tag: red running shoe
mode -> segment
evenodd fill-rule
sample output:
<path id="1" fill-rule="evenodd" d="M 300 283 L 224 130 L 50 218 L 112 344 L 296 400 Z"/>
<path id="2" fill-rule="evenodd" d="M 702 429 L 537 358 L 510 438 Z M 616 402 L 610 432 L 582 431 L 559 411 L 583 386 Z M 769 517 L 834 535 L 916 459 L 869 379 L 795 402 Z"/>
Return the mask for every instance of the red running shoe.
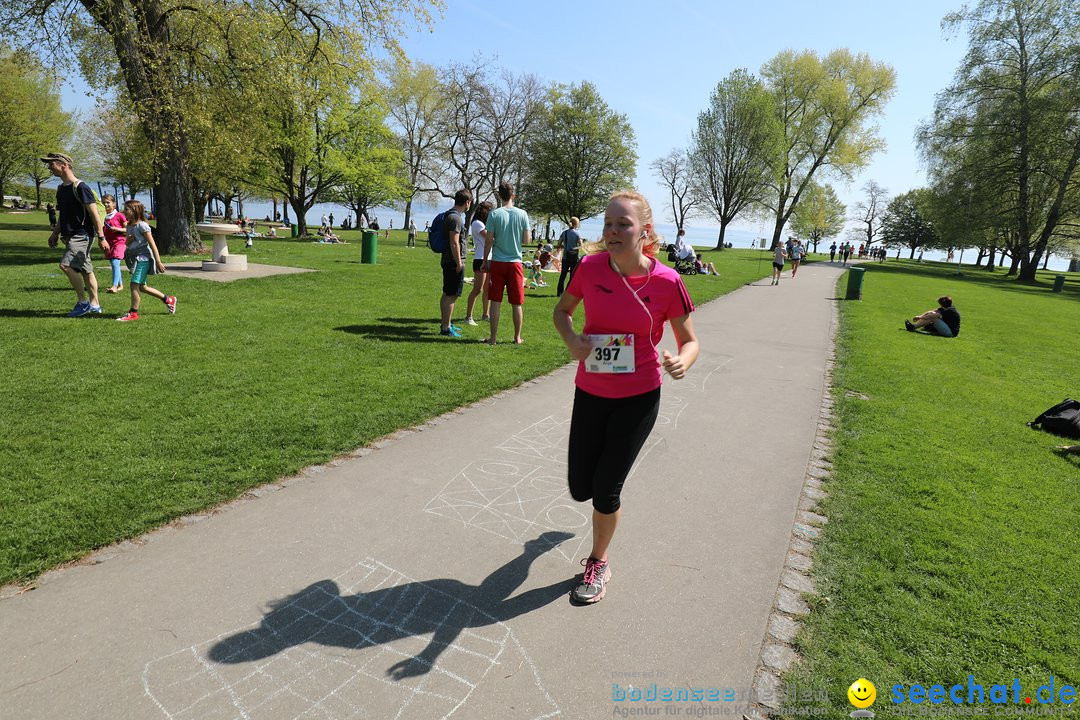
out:
<path id="1" fill-rule="evenodd" d="M 176 308 L 177 300 L 175 296 L 166 296 L 164 299 L 164 303 L 167 307 L 170 314 L 175 314 Z"/>

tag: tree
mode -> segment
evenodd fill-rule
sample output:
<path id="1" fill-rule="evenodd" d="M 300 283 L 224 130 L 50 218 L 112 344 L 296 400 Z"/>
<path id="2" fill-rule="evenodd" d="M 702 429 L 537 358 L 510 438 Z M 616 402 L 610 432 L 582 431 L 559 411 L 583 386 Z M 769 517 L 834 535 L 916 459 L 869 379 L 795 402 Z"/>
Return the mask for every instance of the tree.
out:
<path id="1" fill-rule="evenodd" d="M 880 232 L 881 218 L 884 212 L 888 198 L 887 190 L 875 181 L 871 180 L 863 185 L 864 198 L 855 204 L 852 220 L 858 224 L 857 228 L 852 229 L 851 234 L 856 242 L 864 243 L 866 248 L 870 248 Z"/>
<path id="2" fill-rule="evenodd" d="M 140 191 L 155 185 L 153 156 L 151 150 L 152 144 L 144 137 L 142 125 L 122 100 L 105 107 L 103 112 L 94 115 L 89 122 L 90 135 L 89 142 L 96 154 L 101 174 L 127 188 L 129 196 L 133 197 Z"/>
<path id="3" fill-rule="evenodd" d="M 385 124 L 385 108 L 374 101 L 360 104 L 355 110 L 350 127 L 341 140 L 341 151 L 345 167 L 340 182 L 331 189 L 328 199 L 347 205 L 358 217 L 367 216 L 370 208 L 394 204 L 411 196 L 411 189 L 402 152 L 392 132 Z"/>
<path id="4" fill-rule="evenodd" d="M 770 204 L 775 219 L 772 242 L 772 249 L 779 244 L 785 226 L 816 174 L 828 171 L 846 178 L 865 164 L 884 144 L 869 121 L 882 112 L 895 87 L 895 72 L 889 65 L 872 61 L 866 54 L 852 55 L 847 49 L 837 49 L 820 59 L 814 51 L 783 51 L 763 66 L 762 77 L 774 95 L 784 136 L 784 147 Z"/>
<path id="5" fill-rule="evenodd" d="M 780 158 L 782 134 L 772 96 L 759 81 L 745 70 L 741 69 L 733 72 L 717 85 L 711 95 L 709 108 L 699 113 L 689 152 L 694 186 L 694 197 L 721 223 L 716 248 L 722 251 L 727 226 L 741 213 L 755 204 L 764 202 Z"/>
<path id="6" fill-rule="evenodd" d="M 832 186 L 828 184 L 822 185 L 813 182 L 807 190 L 802 201 L 794 213 L 792 219 L 792 228 L 798 236 L 806 239 L 813 244 L 813 252 L 817 252 L 818 244 L 823 238 L 838 235 L 844 228 L 846 207 L 838 198 Z"/>
<path id="7" fill-rule="evenodd" d="M 40 185 L 51 176 L 39 159 L 44 153 L 54 152 L 63 147 L 72 133 L 71 116 L 61 110 L 60 97 L 55 83 L 35 57 L 25 53 L 14 52 L 0 44 L 0 198 L 4 193 L 4 185 L 20 175 L 29 175 L 35 185 L 37 207 L 41 204 Z"/>
<path id="8" fill-rule="evenodd" d="M 544 94 L 539 82 L 531 75 L 515 76 L 505 69 L 499 70 L 479 57 L 472 65 L 454 64 L 443 73 L 442 83 L 447 97 L 439 126 L 436 156 L 438 163 L 432 166 L 433 191 L 445 198 L 452 198 L 459 189 L 468 189 L 477 200 L 489 194 L 493 195 L 502 180 L 510 180 L 516 187 L 521 185 L 522 161 L 529 136 L 542 114 Z M 475 211 L 475 203 L 466 220 L 467 225 Z"/>
<path id="9" fill-rule="evenodd" d="M 693 213 L 698 200 L 692 192 L 691 170 L 689 157 L 684 149 L 674 149 L 665 156 L 656 159 L 650 166 L 660 177 L 669 191 L 671 215 L 678 229 L 683 229 L 687 218 Z"/>
<path id="10" fill-rule="evenodd" d="M 228 72 L 245 46 L 232 43 L 232 33 L 250 33 L 253 26 L 276 40 L 309 32 L 318 39 L 307 61 L 315 63 L 320 57 L 318 40 L 338 35 L 353 52 L 351 62 L 360 67 L 368 64 L 367 46 L 376 41 L 395 52 L 401 14 L 412 14 L 424 24 L 430 20 L 424 0 L 348 0 L 332 4 L 309 0 L 84 0 L 72 4 L 61 0 L 28 0 L 0 5 L 0 25 L 31 47 L 39 44 L 61 58 L 68 56 L 67 49 L 93 35 L 83 32 L 89 25 L 107 33 L 126 88 L 147 137 L 154 141 L 155 174 L 158 184 L 155 194 L 158 221 L 157 242 L 164 251 L 174 248 L 186 251 L 199 245 L 193 229 L 194 212 L 191 149 L 185 88 L 208 86 L 206 69 Z M 204 52 L 208 48 L 225 48 L 224 56 Z M 271 22 L 262 22 L 262 16 L 272 17 Z M 439 8 L 440 0 L 431 0 Z"/>
<path id="11" fill-rule="evenodd" d="M 1076 211 L 1070 204 L 1080 165 L 1080 133 L 1077 122 L 1080 100 L 1080 8 L 1066 0 L 983 0 L 945 18 L 944 25 L 953 30 L 963 27 L 969 31 L 969 47 L 951 86 L 938 96 L 933 121 L 919 131 L 922 146 L 933 165 L 953 162 L 957 156 L 982 159 L 974 189 L 999 208 L 994 224 L 995 234 L 1007 245 L 1022 282 L 1034 282 L 1036 269 L 1060 221 Z"/>
<path id="12" fill-rule="evenodd" d="M 535 213 L 552 215 L 568 225 L 571 217 L 589 218 L 603 211 L 611 194 L 632 184 L 637 160 L 635 134 L 626 116 L 611 109 L 591 83 L 584 82 L 579 85 L 553 87 L 549 92 L 548 106 L 540 112 L 538 125 L 528 144 L 528 168 L 522 191 L 523 202 Z"/>
<path id="13" fill-rule="evenodd" d="M 910 257 L 914 258 L 916 249 L 935 247 L 938 242 L 938 236 L 927 216 L 926 207 L 930 199 L 928 189 L 917 189 L 894 197 L 886 208 L 881 224 L 881 240 L 887 247 L 896 248 L 902 247 L 910 249 Z"/>
<path id="14" fill-rule="evenodd" d="M 411 64 L 403 58 L 397 58 L 390 71 L 383 93 L 396 129 L 406 165 L 409 189 L 405 202 L 405 227 L 410 224 L 413 203 L 422 186 L 433 187 L 437 184 L 435 179 L 442 115 L 447 103 L 447 95 L 434 67 L 423 63 Z"/>

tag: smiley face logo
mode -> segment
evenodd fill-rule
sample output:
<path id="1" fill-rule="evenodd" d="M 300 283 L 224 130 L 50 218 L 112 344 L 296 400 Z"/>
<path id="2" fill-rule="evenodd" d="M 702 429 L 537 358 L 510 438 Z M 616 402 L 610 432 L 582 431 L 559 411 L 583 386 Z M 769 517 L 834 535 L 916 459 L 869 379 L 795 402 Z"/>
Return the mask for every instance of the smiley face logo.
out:
<path id="1" fill-rule="evenodd" d="M 861 709 L 867 708 L 873 704 L 876 699 L 876 688 L 870 681 L 864 678 L 859 678 L 849 687 L 847 695 L 850 703 L 855 707 Z"/>

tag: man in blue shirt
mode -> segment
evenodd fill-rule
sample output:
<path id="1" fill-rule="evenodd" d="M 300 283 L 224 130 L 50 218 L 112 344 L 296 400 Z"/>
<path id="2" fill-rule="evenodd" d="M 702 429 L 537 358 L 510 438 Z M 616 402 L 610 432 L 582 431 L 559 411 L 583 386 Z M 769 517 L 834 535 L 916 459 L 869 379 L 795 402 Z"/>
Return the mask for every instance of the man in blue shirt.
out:
<path id="1" fill-rule="evenodd" d="M 64 153 L 51 153 L 39 159 L 62 181 L 56 192 L 57 200 L 58 220 L 48 241 L 50 247 L 56 248 L 58 239 L 64 240 L 66 250 L 60 262 L 60 268 L 67 276 L 77 296 L 77 303 L 67 317 L 77 317 L 90 313 L 102 313 L 98 298 L 98 287 L 90 256 L 93 241 L 95 237 L 101 249 L 107 253 L 108 245 L 104 235 L 103 221 L 98 212 L 96 198 L 90 186 L 74 176 L 72 158 Z"/>

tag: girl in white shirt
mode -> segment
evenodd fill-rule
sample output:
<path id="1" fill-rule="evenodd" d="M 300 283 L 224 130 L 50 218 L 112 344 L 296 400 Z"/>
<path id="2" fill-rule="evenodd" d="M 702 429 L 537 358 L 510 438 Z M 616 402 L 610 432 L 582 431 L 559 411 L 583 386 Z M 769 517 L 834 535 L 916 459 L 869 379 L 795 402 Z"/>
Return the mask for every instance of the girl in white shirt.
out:
<path id="1" fill-rule="evenodd" d="M 482 295 L 482 315 L 481 320 L 489 320 L 489 303 L 487 287 L 488 272 L 483 271 L 483 259 L 486 248 L 485 244 L 484 233 L 488 216 L 494 206 L 489 200 L 478 205 L 470 230 L 474 246 L 473 275 L 472 289 L 467 301 L 467 312 L 464 322 L 468 325 L 478 325 L 473 316 L 476 299 Z"/>

